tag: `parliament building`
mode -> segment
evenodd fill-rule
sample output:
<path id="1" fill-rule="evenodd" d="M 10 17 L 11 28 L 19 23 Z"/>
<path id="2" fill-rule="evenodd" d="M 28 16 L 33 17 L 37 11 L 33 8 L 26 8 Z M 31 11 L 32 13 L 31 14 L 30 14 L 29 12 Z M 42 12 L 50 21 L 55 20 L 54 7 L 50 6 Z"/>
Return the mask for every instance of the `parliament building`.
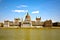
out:
<path id="1" fill-rule="evenodd" d="M 41 20 L 41 16 L 39 19 L 37 16 L 35 21 L 32 21 L 30 16 L 29 13 L 27 13 L 24 20 L 19 18 L 15 18 L 14 21 L 4 20 L 4 23 L 0 23 L 0 27 L 3 26 L 3 27 L 16 28 L 20 28 L 18 27 L 23 28 L 39 28 L 48 27 L 52 27 L 52 20 L 47 20 L 43 22 Z"/>

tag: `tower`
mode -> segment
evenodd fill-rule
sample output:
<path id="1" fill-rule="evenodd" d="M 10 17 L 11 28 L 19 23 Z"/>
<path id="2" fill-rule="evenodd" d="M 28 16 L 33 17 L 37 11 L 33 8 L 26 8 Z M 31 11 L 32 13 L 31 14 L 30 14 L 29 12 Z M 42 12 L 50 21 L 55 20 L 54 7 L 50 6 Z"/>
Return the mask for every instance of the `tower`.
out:
<path id="1" fill-rule="evenodd" d="M 9 20 L 5 20 L 4 23 L 4 27 L 9 27 Z"/>
<path id="2" fill-rule="evenodd" d="M 31 19 L 29 13 L 28 15 L 28 11 L 26 17 L 25 15 L 25 20 L 23 22 L 22 29 L 23 27 L 26 28 L 26 27 L 29 28 L 32 26 L 31 23 Z"/>
<path id="3" fill-rule="evenodd" d="M 41 17 L 39 18 L 36 17 L 36 22 L 40 22 L 41 21 Z"/>
<path id="4" fill-rule="evenodd" d="M 17 26 L 19 25 L 20 19 L 19 18 L 15 18 L 14 21 L 14 25 Z"/>
<path id="5" fill-rule="evenodd" d="M 31 20 L 29 13 L 27 11 L 27 14 L 25 18 L 26 23 L 27 22 L 30 22 Z"/>

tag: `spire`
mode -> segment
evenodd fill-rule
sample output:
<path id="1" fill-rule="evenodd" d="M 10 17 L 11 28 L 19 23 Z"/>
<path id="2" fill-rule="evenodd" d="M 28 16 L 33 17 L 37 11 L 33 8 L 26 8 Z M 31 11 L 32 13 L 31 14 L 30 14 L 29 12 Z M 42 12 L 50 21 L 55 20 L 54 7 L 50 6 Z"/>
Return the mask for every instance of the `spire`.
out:
<path id="1" fill-rule="evenodd" d="M 29 14 L 28 11 L 26 16 L 25 19 L 26 20 L 30 21 L 31 19 Z"/>
<path id="2" fill-rule="evenodd" d="M 27 14 L 28 15 L 29 15 L 28 11 Z"/>
<path id="3" fill-rule="evenodd" d="M 41 17 L 40 18 L 41 20 Z"/>

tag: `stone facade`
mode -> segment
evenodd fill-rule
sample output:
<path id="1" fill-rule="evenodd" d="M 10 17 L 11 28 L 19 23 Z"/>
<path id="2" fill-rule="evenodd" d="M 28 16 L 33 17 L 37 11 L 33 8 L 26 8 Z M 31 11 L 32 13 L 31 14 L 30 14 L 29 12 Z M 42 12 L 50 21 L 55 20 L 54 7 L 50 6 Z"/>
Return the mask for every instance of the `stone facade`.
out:
<path id="1" fill-rule="evenodd" d="M 4 27 L 9 27 L 9 20 L 5 20 L 4 23 Z"/>
<path id="2" fill-rule="evenodd" d="M 23 27 L 26 28 L 30 28 L 31 26 L 31 19 L 29 14 L 27 13 L 26 17 L 25 18 L 25 19 L 22 24 L 22 29 Z"/>
<path id="3" fill-rule="evenodd" d="M 13 22 L 14 23 L 13 21 L 9 21 L 9 26 L 14 26 Z"/>
<path id="4" fill-rule="evenodd" d="M 44 23 L 44 27 L 52 27 L 52 20 L 46 20 Z"/>
<path id="5" fill-rule="evenodd" d="M 19 27 L 24 28 L 32 28 L 30 27 L 38 28 L 42 28 L 43 26 L 46 27 L 52 27 L 52 20 L 48 20 L 43 22 L 41 21 L 41 17 L 38 18 L 37 16 L 35 21 L 31 21 L 31 18 L 28 12 L 26 16 L 25 15 L 25 20 L 24 21 L 22 20 L 21 22 L 20 18 L 15 18 L 14 21 L 5 20 L 3 24 L 5 28 L 6 27 L 10 27 L 17 28 Z M 1 27 L 1 23 L 0 25 Z M 60 25 L 60 24 L 59 23 L 59 25 Z"/>
<path id="6" fill-rule="evenodd" d="M 55 22 L 54 21 L 53 26 L 59 27 L 58 26 L 60 27 L 60 22 Z"/>
<path id="7" fill-rule="evenodd" d="M 19 18 L 15 18 L 14 21 L 14 26 L 19 26 L 20 19 Z"/>
<path id="8" fill-rule="evenodd" d="M 44 24 L 45 23 L 41 21 L 41 16 L 40 18 L 36 18 L 36 21 L 32 21 L 32 26 L 36 27 L 36 28 L 40 27 L 38 28 L 43 27 Z"/>
<path id="9" fill-rule="evenodd" d="M 0 27 L 3 27 L 3 23 L 0 23 Z"/>

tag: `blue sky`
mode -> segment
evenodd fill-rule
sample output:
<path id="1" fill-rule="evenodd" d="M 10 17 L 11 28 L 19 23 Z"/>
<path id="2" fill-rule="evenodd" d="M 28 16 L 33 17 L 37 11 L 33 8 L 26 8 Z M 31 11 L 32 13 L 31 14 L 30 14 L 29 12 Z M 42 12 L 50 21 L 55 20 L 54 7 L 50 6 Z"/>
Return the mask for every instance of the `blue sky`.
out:
<path id="1" fill-rule="evenodd" d="M 24 18 L 27 12 L 30 14 L 31 18 L 31 20 L 35 20 L 36 16 L 39 17 L 41 17 L 42 22 L 43 21 L 51 19 L 53 22 L 58 22 L 56 21 L 60 22 L 60 0 L 0 0 L 0 21 L 8 20 L 12 20 L 13 22 L 14 18 Z"/>

